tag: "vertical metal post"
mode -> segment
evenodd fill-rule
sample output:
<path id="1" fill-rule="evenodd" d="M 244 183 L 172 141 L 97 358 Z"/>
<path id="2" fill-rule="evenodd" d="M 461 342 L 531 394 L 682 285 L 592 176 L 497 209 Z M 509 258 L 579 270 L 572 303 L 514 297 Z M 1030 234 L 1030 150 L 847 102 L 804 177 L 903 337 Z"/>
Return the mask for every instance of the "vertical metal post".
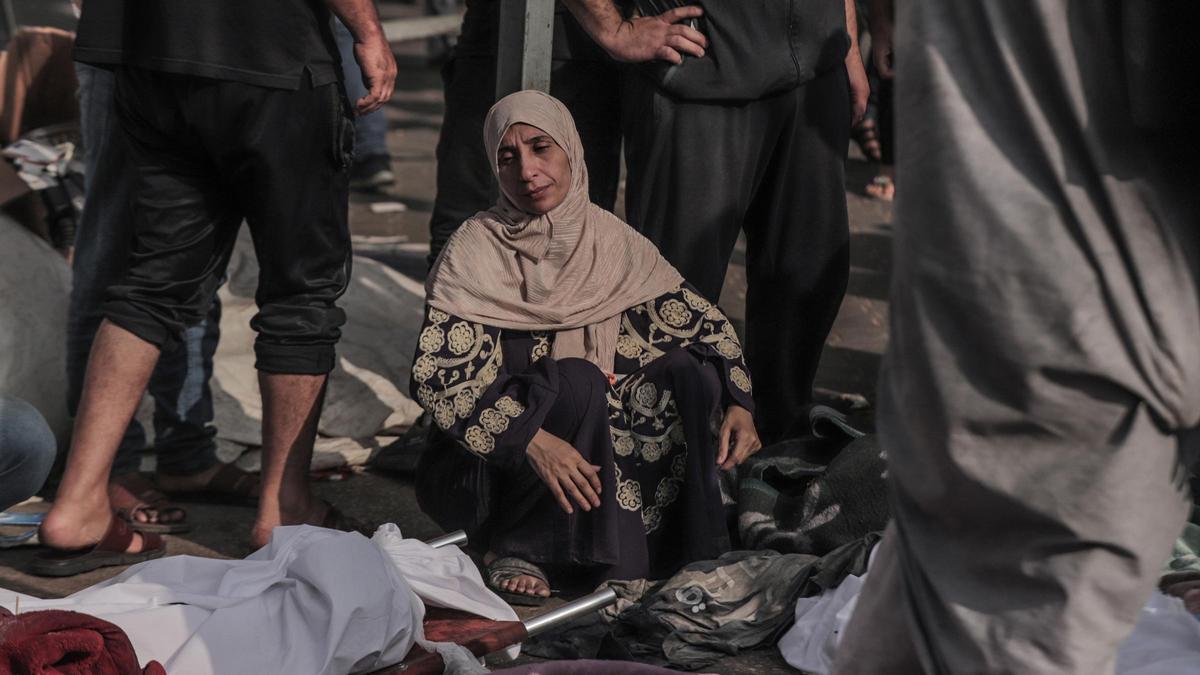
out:
<path id="1" fill-rule="evenodd" d="M 554 0 L 501 0 L 499 45 L 497 64 L 496 99 L 523 89 L 549 91 L 554 10 Z"/>

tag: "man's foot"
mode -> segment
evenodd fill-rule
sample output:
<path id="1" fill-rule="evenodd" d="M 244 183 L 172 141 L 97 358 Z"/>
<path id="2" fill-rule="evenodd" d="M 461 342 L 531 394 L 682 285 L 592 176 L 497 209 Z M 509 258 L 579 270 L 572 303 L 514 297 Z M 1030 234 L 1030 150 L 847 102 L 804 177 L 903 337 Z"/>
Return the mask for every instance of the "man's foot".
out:
<path id="1" fill-rule="evenodd" d="M 541 569 L 532 563 L 513 557 L 500 557 L 491 551 L 484 555 L 484 563 L 486 567 L 485 576 L 488 587 L 511 604 L 539 606 L 551 593 L 547 577 Z"/>
<path id="2" fill-rule="evenodd" d="M 276 526 L 307 524 L 348 532 L 357 532 L 371 538 L 375 529 L 346 514 L 331 504 L 319 499 L 312 499 L 307 506 L 299 509 L 290 509 L 283 512 L 278 522 L 270 522 L 258 519 L 252 529 L 250 539 L 251 546 L 256 549 L 269 543 L 272 531 Z"/>
<path id="3" fill-rule="evenodd" d="M 176 475 L 159 472 L 155 478 L 158 488 L 180 500 L 189 501 L 211 502 L 225 504 L 253 505 L 257 503 L 260 489 L 260 480 L 257 475 L 245 471 L 232 464 L 220 462 L 198 473 L 183 475 Z"/>
<path id="4" fill-rule="evenodd" d="M 43 545 L 53 549 L 64 551 L 84 549 L 94 545 L 104 537 L 115 517 L 107 500 L 100 499 L 88 504 L 69 504 L 61 501 L 55 502 L 47 513 L 39 529 L 39 540 Z M 135 553 L 143 550 L 145 537 L 135 532 L 125 552 Z"/>
<path id="5" fill-rule="evenodd" d="M 134 472 L 111 477 L 107 489 L 109 501 L 115 516 L 131 524 L 138 531 L 161 533 L 178 533 L 190 530 L 186 510 L 172 503 L 168 497 L 160 491 L 147 476 L 138 472 Z"/>
<path id="6" fill-rule="evenodd" d="M 395 176 L 391 169 L 391 158 L 387 155 L 370 155 L 356 160 L 350 171 L 350 186 L 352 190 L 367 191 L 375 191 L 391 187 L 395 181 Z"/>
<path id="7" fill-rule="evenodd" d="M 29 569 L 34 574 L 45 576 L 71 576 L 103 567 L 134 564 L 163 556 L 167 550 L 160 535 L 140 533 L 132 529 L 127 522 L 108 512 L 106 507 L 98 512 L 108 515 L 108 522 L 99 538 L 89 543 L 83 533 L 94 529 L 95 519 L 80 523 L 73 529 L 63 521 L 62 513 L 54 517 L 48 514 L 39 531 L 40 541 L 50 549 L 33 560 Z"/>

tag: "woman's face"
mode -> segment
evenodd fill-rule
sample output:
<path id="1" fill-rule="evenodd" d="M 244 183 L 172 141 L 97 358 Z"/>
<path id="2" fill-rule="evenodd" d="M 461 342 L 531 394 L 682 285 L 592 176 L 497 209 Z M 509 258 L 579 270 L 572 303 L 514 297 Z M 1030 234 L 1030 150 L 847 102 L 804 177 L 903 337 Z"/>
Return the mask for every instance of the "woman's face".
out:
<path id="1" fill-rule="evenodd" d="M 522 123 L 517 123 L 510 126 L 500 141 L 497 157 L 500 183 L 504 191 L 518 208 L 530 214 L 541 215 L 550 211 L 565 201 L 571 182 L 571 169 L 567 153 L 546 133 L 536 127 Z"/>

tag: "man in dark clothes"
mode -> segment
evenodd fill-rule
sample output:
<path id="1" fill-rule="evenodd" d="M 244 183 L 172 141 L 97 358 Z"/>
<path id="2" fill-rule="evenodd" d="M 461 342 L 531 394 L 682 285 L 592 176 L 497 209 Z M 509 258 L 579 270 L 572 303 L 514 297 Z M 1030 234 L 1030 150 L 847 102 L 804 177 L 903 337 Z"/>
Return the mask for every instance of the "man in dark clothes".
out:
<path id="1" fill-rule="evenodd" d="M 132 171 L 136 173 L 135 202 L 136 234 L 130 267 L 123 280 L 110 288 L 104 316 L 91 353 L 70 454 L 58 497 L 41 530 L 41 540 L 59 553 L 38 560 L 34 571 L 62 575 L 163 554 L 158 537 L 136 537 L 112 515 L 105 487 L 117 447 L 162 349 L 174 347 L 184 329 L 202 320 L 227 263 L 243 217 L 253 233 L 260 267 L 256 353 L 262 393 L 264 455 L 260 504 L 251 537 L 254 546 L 265 544 L 274 526 L 309 522 L 338 526 L 339 514 L 310 494 L 306 479 L 326 377 L 332 368 L 344 313 L 335 304 L 348 282 L 351 251 L 347 223 L 347 171 L 352 158 L 352 112 L 338 80 L 339 60 L 329 25 L 331 8 L 355 35 L 354 53 L 371 91 L 356 103 L 360 115 L 379 108 L 390 96 L 397 68 L 371 0 L 325 0 L 327 7 L 305 0 L 217 1 L 189 3 L 126 3 L 121 0 L 88 0 L 81 16 L 76 48 L 77 60 L 115 69 L 117 106 Z"/>
<path id="2" fill-rule="evenodd" d="M 756 422 L 765 443 L 796 433 L 803 408 L 810 403 L 817 364 L 847 286 L 849 233 L 844 188 L 844 161 L 851 121 L 865 110 L 868 85 L 857 45 L 854 0 L 766 4 L 705 0 L 699 26 L 707 39 L 707 55 L 675 65 L 647 64 L 629 69 L 622 92 L 627 173 L 626 213 L 630 223 L 658 245 L 666 258 L 710 300 L 718 300 L 738 232 L 747 235 L 746 355 L 756 376 Z M 582 26 L 599 41 L 628 25 L 611 0 L 580 0 L 572 4 Z"/>
<path id="3" fill-rule="evenodd" d="M 565 8 L 575 11 L 587 0 L 567 0 L 555 10 L 550 93 L 564 103 L 571 112 L 583 142 L 592 201 L 608 211 L 614 207 L 619 177 L 621 142 L 620 115 L 620 71 L 610 57 L 620 60 L 680 59 L 679 52 L 702 55 L 703 38 L 696 31 L 674 22 L 699 14 L 698 8 L 638 20 L 618 35 L 606 35 L 594 42 Z M 483 120 L 495 100 L 500 4 L 499 0 L 468 0 L 466 13 L 453 55 L 443 68 L 445 112 L 437 149 L 437 191 L 430 223 L 431 247 L 429 261 L 431 265 L 451 235 L 467 218 L 494 205 L 499 194 L 483 147 Z"/>

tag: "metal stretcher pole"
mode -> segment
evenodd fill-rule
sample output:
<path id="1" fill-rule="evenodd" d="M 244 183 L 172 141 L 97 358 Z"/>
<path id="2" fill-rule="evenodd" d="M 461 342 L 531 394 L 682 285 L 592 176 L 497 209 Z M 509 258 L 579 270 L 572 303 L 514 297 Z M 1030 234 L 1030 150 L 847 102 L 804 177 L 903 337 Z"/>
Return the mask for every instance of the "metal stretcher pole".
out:
<path id="1" fill-rule="evenodd" d="M 554 610 L 525 621 L 524 624 L 529 638 L 568 622 L 576 618 L 615 603 L 617 599 L 616 593 L 611 589 L 604 589 L 564 605 Z"/>
<path id="2" fill-rule="evenodd" d="M 460 546 L 466 543 L 468 538 L 466 534 L 463 530 L 457 530 L 427 541 L 426 543 L 433 548 L 438 548 L 455 545 Z"/>

